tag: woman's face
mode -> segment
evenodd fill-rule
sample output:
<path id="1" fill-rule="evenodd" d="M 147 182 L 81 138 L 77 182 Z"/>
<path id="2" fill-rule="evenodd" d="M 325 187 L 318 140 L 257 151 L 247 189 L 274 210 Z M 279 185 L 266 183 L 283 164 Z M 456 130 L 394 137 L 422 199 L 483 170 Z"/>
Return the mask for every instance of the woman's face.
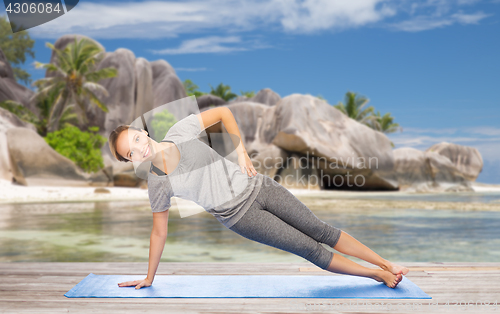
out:
<path id="1" fill-rule="evenodd" d="M 135 161 L 141 162 L 142 161 L 151 160 L 154 153 L 152 146 L 151 139 L 147 136 L 147 132 L 144 130 L 139 131 L 131 129 L 129 129 L 122 132 L 119 136 L 117 140 L 117 152 L 126 159 L 130 161 L 137 162 Z"/>

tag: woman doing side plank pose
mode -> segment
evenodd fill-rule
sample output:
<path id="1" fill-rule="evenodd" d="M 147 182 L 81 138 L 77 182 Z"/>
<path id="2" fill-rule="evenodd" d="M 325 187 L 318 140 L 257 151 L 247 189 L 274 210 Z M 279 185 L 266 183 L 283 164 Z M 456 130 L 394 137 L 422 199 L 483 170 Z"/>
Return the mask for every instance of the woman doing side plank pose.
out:
<path id="1" fill-rule="evenodd" d="M 228 107 L 216 107 L 196 115 L 192 114 L 179 121 L 171 127 L 162 141 L 158 143 L 149 137 L 147 131 L 127 126 L 119 126 L 109 136 L 110 150 L 119 161 L 130 162 L 151 161 L 151 168 L 148 174 L 148 192 L 153 213 L 153 225 L 150 240 L 149 262 L 148 273 L 145 279 L 119 283 L 119 287 L 134 286 L 138 289 L 152 285 L 166 240 L 170 202 L 170 197 L 175 196 L 194 201 L 201 206 L 229 229 L 247 238 L 300 256 L 321 268 L 336 273 L 366 277 L 385 283 L 388 287 L 395 288 L 409 269 L 393 263 L 383 258 L 345 232 L 321 220 L 289 191 L 271 178 L 260 174 L 255 170 L 242 142 L 237 123 Z M 237 135 L 238 139 L 235 143 L 239 166 L 222 157 L 209 146 L 196 138 L 203 130 L 219 121 L 223 123 L 229 134 Z M 325 249 L 320 243 L 324 243 L 341 253 L 357 257 L 380 267 L 382 269 L 373 269 L 362 266 L 342 256 Z"/>

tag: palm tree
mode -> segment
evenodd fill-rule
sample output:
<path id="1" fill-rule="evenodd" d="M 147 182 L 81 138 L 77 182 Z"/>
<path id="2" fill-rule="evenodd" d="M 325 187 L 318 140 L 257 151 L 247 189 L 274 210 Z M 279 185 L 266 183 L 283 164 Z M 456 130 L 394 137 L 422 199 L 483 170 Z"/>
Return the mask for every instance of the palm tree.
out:
<path id="1" fill-rule="evenodd" d="M 2 50 L 7 60 L 10 63 L 15 79 L 23 82 L 27 84 L 31 83 L 31 78 L 30 74 L 21 68 L 20 65 L 25 63 L 27 54 L 28 55 L 35 59 L 35 52 L 33 49 L 35 41 L 31 38 L 29 33 L 10 19 L 9 22 L 4 14 L 0 18 L 0 50 Z"/>
<path id="2" fill-rule="evenodd" d="M 255 96 L 255 91 L 245 91 L 247 92 L 240 90 L 240 94 L 243 96 L 248 97 L 246 98 L 251 98 Z"/>
<path id="3" fill-rule="evenodd" d="M 375 118 L 373 115 L 374 108 L 371 106 L 363 109 L 369 101 L 366 97 L 359 95 L 356 93 L 348 91 L 345 96 L 345 104 L 341 102 L 334 106 L 336 108 L 345 114 L 349 117 L 371 128 Z"/>
<path id="4" fill-rule="evenodd" d="M 33 124 L 36 128 L 38 134 L 44 138 L 47 134 L 47 123 L 51 108 L 54 103 L 54 100 L 57 94 L 57 91 L 50 91 L 46 97 L 39 100 L 36 105 L 40 112 L 38 116 L 33 112 L 20 103 L 12 100 L 7 100 L 0 103 L 0 107 L 5 109 L 14 114 L 23 121 Z M 74 106 L 73 104 L 66 107 L 63 111 L 59 120 L 58 129 L 60 129 L 69 126 L 75 126 L 78 122 L 78 116 L 72 112 Z"/>
<path id="5" fill-rule="evenodd" d="M 108 112 L 107 108 L 96 95 L 97 90 L 105 96 L 109 95 L 106 89 L 96 82 L 102 79 L 114 77 L 117 75 L 117 69 L 110 67 L 95 70 L 97 63 L 102 60 L 103 54 L 101 49 L 91 41 L 84 39 L 78 40 L 75 37 L 75 42 L 67 45 L 64 49 L 57 49 L 51 44 L 47 42 L 46 46 L 52 49 L 57 55 L 57 63 L 45 63 L 35 62 L 37 68 L 43 68 L 55 73 L 54 77 L 43 78 L 38 80 L 33 83 L 38 88 L 38 92 L 33 97 L 38 99 L 46 97 L 51 92 L 56 94 L 54 103 L 51 107 L 48 119 L 48 131 L 51 132 L 59 128 L 59 120 L 67 107 L 77 104 L 81 113 L 81 122 L 88 123 L 88 119 L 86 115 L 85 100 L 88 99 L 102 110 Z"/>
<path id="6" fill-rule="evenodd" d="M 225 85 L 222 83 L 220 83 L 215 90 L 210 84 L 211 90 L 210 94 L 217 96 L 227 101 L 231 100 L 233 98 L 237 97 L 237 95 L 231 92 L 231 88 L 229 85 Z"/>
<path id="7" fill-rule="evenodd" d="M 60 92 L 58 89 L 53 89 L 47 93 L 47 97 L 41 97 L 38 101 L 36 105 L 39 108 L 40 116 L 39 122 L 37 123 L 40 136 L 41 134 L 44 138 L 47 134 L 49 125 L 50 113 L 52 108 L 56 102 L 56 100 Z M 61 129 L 70 126 L 77 126 L 78 122 L 78 115 L 74 111 L 75 104 L 70 104 L 64 108 L 62 112 L 56 129 Z"/>
<path id="8" fill-rule="evenodd" d="M 17 116 L 20 120 L 34 124 L 37 128 L 38 130 L 37 122 L 39 121 L 38 118 L 32 111 L 25 107 L 20 103 L 16 101 L 10 100 L 7 100 L 0 102 L 0 108 L 2 108 L 12 113 Z"/>
<path id="9" fill-rule="evenodd" d="M 205 94 L 197 89 L 200 88 L 189 79 L 186 79 L 183 83 L 184 88 L 187 95 L 190 96 L 194 95 L 197 98 Z"/>
<path id="10" fill-rule="evenodd" d="M 402 132 L 403 131 L 402 127 L 400 127 L 398 123 L 393 123 L 394 117 L 391 117 L 390 113 L 386 113 L 383 117 L 378 110 L 377 113 L 374 115 L 376 118 L 373 128 L 384 133 L 393 133 L 399 130 Z"/>

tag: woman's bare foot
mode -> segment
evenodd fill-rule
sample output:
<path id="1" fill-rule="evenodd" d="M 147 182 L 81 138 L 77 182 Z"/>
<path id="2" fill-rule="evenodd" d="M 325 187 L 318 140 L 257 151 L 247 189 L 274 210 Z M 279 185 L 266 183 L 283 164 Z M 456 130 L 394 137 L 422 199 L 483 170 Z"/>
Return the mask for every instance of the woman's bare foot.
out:
<path id="1" fill-rule="evenodd" d="M 375 280 L 379 282 L 384 282 L 387 286 L 391 288 L 395 288 L 403 278 L 401 274 L 399 274 L 395 275 L 388 271 L 384 270 L 376 270 L 376 274 L 372 277 Z"/>
<path id="2" fill-rule="evenodd" d="M 390 272 L 395 275 L 399 274 L 406 275 L 409 271 L 409 269 L 403 266 L 387 261 L 388 267 L 380 267 L 383 269 Z"/>

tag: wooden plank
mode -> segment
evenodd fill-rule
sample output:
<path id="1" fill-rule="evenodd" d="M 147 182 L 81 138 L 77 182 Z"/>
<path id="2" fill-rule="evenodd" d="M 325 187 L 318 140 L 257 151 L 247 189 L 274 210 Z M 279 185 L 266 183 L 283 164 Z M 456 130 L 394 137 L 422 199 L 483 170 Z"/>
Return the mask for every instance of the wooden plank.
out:
<path id="1" fill-rule="evenodd" d="M 106 263 L 86 263 L 70 262 L 66 263 L 26 262 L 19 263 L 7 262 L 0 262 L 0 274 L 5 272 L 10 273 L 13 271 L 26 271 L 26 273 L 41 272 L 67 272 L 72 271 L 76 272 L 101 271 L 140 273 L 144 270 L 147 271 L 148 262 L 128 262 Z M 174 262 L 162 262 L 159 266 L 158 270 L 167 273 L 174 271 L 196 271 L 201 272 L 214 271 L 218 273 L 231 272 L 237 270 L 243 273 L 252 273 L 257 270 L 260 271 L 283 272 L 297 272 L 302 267 L 317 269 L 323 271 L 321 268 L 314 266 L 310 263 L 255 263 L 223 262 L 204 263 L 194 262 L 190 263 Z M 443 267 L 447 268 L 456 267 L 500 267 L 500 263 L 445 263 L 434 262 L 432 263 L 399 263 L 406 267 L 411 268 L 427 268 L 432 267 L 439 268 Z M 360 265 L 371 268 L 378 268 L 375 266 L 365 262 L 358 262 Z"/>
<path id="2" fill-rule="evenodd" d="M 247 299 L 234 299 L 229 302 L 220 303 L 209 301 L 202 303 L 186 303 L 180 304 L 167 302 L 142 304 L 144 303 L 132 303 L 128 302 L 121 307 L 117 303 L 97 302 L 90 300 L 86 302 L 45 302 L 41 303 L 27 302 L 0 302 L 0 306 L 6 314 L 9 309 L 13 313 L 68 313 L 102 313 L 106 312 L 127 313 L 145 312 L 150 313 L 313 313 L 352 313 L 352 311 L 333 310 L 335 306 L 340 309 L 343 304 L 348 304 L 353 300 L 327 300 L 307 299 L 301 302 L 286 303 L 281 300 L 271 300 L 252 302 Z M 439 310 L 427 310 L 429 304 L 424 300 L 389 302 L 379 300 L 359 299 L 358 308 L 380 305 L 386 306 L 391 303 L 393 309 L 398 308 L 408 310 L 392 311 L 389 313 L 398 313 L 425 312 L 430 314 L 435 313 L 442 313 L 445 308 L 445 302 L 439 304 Z M 387 308 L 380 311 L 357 311 L 357 313 L 388 313 Z M 484 310 L 470 309 L 467 313 L 485 313 Z M 448 312 L 459 312 L 458 308 L 448 307 Z M 34 305 L 30 310 L 29 305 Z M 351 303 L 353 307 L 357 303 Z"/>
<path id="3" fill-rule="evenodd" d="M 424 267 L 407 267 L 410 271 L 499 271 L 500 267 L 475 266 L 467 267 L 428 267 L 422 266 Z M 299 271 L 304 272 L 329 272 L 320 268 L 314 267 L 299 267 Z M 379 268 L 372 268 L 375 269 L 381 269 Z M 373 267 L 368 267 L 371 268 Z"/>
<path id="4" fill-rule="evenodd" d="M 410 271 L 414 270 L 416 271 L 420 270 L 427 271 L 499 271 L 500 267 L 475 266 L 470 266 L 472 267 L 409 267 Z"/>
<path id="5" fill-rule="evenodd" d="M 174 299 L 164 298 L 67 298 L 63 295 L 90 273 L 103 274 L 145 275 L 147 263 L 0 263 L 0 280 L 4 283 L 0 288 L 0 313 L 100 313 L 107 312 L 128 313 L 144 312 L 161 313 L 311 313 L 351 313 L 355 311 L 362 313 L 407 313 L 419 310 L 397 310 L 391 309 L 371 310 L 359 309 L 343 310 L 339 307 L 342 303 L 359 302 L 410 306 L 414 304 L 439 304 L 436 308 L 419 308 L 429 314 L 446 312 L 459 312 L 458 306 L 445 308 L 447 302 L 491 301 L 498 300 L 500 295 L 500 263 L 400 263 L 410 269 L 411 280 L 434 299 L 429 300 L 417 299 L 325 299 L 225 298 L 196 298 L 190 299 L 178 298 Z M 239 274 L 305 275 L 332 276 L 341 275 L 325 271 L 308 263 L 161 263 L 158 275 L 179 274 L 196 275 Z M 469 307 L 467 313 L 488 313 L 485 309 Z M 377 266 L 361 262 L 362 266 L 374 268 Z M 500 312 L 500 303 L 496 309 Z M 334 310 L 333 305 L 339 306 Z"/>

